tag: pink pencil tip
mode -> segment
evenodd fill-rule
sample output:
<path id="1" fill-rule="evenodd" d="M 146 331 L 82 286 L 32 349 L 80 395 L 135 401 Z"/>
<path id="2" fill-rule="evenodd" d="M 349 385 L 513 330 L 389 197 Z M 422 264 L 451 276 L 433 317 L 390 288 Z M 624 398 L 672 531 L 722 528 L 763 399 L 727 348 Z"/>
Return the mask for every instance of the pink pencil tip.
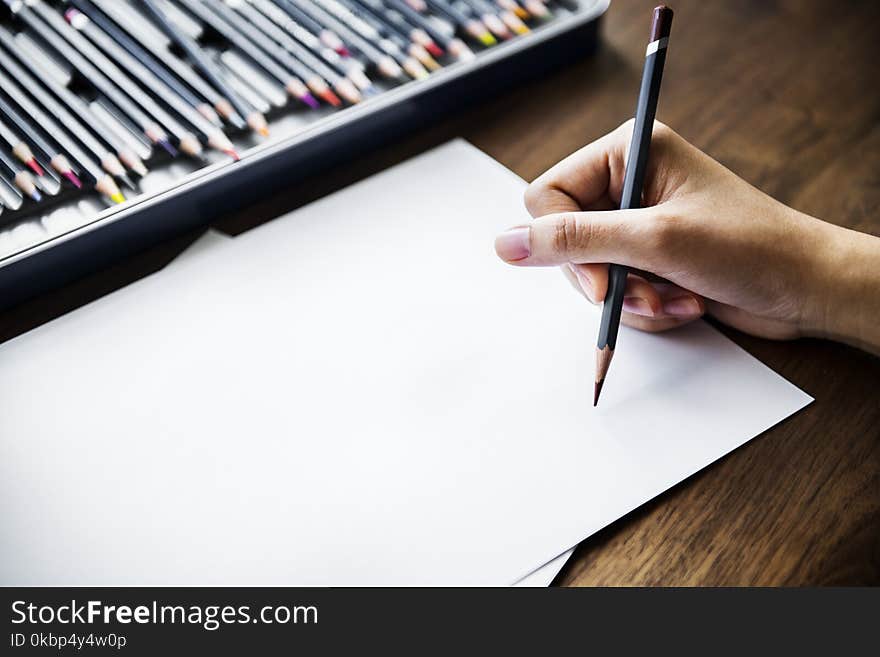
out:
<path id="1" fill-rule="evenodd" d="M 444 52 L 439 46 L 434 43 L 431 43 L 425 46 L 426 50 L 428 50 L 430 54 L 437 57 L 443 56 Z"/>
<path id="2" fill-rule="evenodd" d="M 316 109 L 320 107 L 320 104 L 316 98 L 310 93 L 305 93 L 301 98 L 302 102 L 303 102 L 312 108 Z"/>
<path id="3" fill-rule="evenodd" d="M 222 151 L 235 161 L 239 161 L 240 160 L 240 156 L 239 155 L 235 149 L 225 149 L 227 150 Z"/>
<path id="4" fill-rule="evenodd" d="M 40 165 L 34 158 L 25 163 L 36 175 L 41 177 L 45 175 L 45 173 L 43 169 Z"/>
<path id="5" fill-rule="evenodd" d="M 82 189 L 82 184 L 80 180 L 73 171 L 67 171 L 62 174 L 65 178 L 69 180 L 77 189 Z"/>
<path id="6" fill-rule="evenodd" d="M 351 56 L 351 52 L 345 46 L 341 46 L 336 49 L 337 54 L 344 57 L 349 57 Z"/>

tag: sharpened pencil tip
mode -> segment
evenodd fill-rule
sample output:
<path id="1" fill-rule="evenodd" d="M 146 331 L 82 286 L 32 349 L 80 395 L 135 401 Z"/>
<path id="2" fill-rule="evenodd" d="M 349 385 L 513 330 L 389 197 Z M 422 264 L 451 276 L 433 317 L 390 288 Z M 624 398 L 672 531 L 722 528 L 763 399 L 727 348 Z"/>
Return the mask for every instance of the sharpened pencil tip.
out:
<path id="1" fill-rule="evenodd" d="M 35 159 L 32 159 L 26 162 L 26 164 L 36 175 L 41 177 L 46 174 L 43 169 L 40 165 Z"/>
<path id="2" fill-rule="evenodd" d="M 222 151 L 234 161 L 240 161 L 240 156 L 235 149 L 229 148 L 231 149 L 225 149 Z"/>
<path id="3" fill-rule="evenodd" d="M 119 204 L 124 203 L 126 199 L 125 199 L 124 195 L 120 192 L 112 193 L 110 197 L 114 203 Z"/>
<path id="4" fill-rule="evenodd" d="M 167 152 L 173 157 L 177 157 L 178 153 L 177 148 L 176 150 L 169 141 L 164 139 L 160 139 L 162 140 L 158 140 L 159 145 Z"/>
<path id="5" fill-rule="evenodd" d="M 73 171 L 66 171 L 61 174 L 74 185 L 78 189 L 82 189 L 82 184 L 80 180 Z"/>
<path id="6" fill-rule="evenodd" d="M 594 389 L 594 401 L 593 406 L 596 407 L 599 399 L 604 382 L 604 379 L 596 382 Z"/>

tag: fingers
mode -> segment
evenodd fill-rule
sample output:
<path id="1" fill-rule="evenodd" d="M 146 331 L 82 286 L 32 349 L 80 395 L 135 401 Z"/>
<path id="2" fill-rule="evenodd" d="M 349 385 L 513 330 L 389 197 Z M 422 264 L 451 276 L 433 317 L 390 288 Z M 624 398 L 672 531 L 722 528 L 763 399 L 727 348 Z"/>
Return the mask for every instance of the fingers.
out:
<path id="1" fill-rule="evenodd" d="M 517 226 L 499 235 L 496 239 L 495 246 L 497 254 L 509 263 L 524 266 L 544 266 L 570 263 L 599 263 L 612 262 L 661 274 L 671 259 L 671 249 L 681 232 L 681 228 L 673 215 L 671 203 L 663 206 L 639 209 L 596 212 L 571 212 L 541 216 L 526 226 Z"/>
<path id="2" fill-rule="evenodd" d="M 649 331 L 660 331 L 679 326 L 699 318 L 706 312 L 706 302 L 701 296 L 672 284 L 664 283 L 652 283 L 638 276 L 630 274 L 627 279 L 623 307 L 622 321 L 626 325 Z M 562 267 L 563 271 L 579 292 L 594 304 L 601 303 L 606 296 L 608 279 L 607 265 L 568 264 Z"/>
<path id="3" fill-rule="evenodd" d="M 628 122 L 617 129 L 575 152 L 538 177 L 526 190 L 525 203 L 528 210 L 535 217 L 548 214 L 581 210 L 588 208 L 608 195 L 612 182 L 622 180 L 625 155 L 632 130 L 632 122 Z"/>

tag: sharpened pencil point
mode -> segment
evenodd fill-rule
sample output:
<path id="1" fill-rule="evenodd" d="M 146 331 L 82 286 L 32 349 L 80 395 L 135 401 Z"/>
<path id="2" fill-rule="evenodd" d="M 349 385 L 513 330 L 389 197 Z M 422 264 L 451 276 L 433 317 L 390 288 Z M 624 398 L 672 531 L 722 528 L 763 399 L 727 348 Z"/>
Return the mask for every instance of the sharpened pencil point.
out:
<path id="1" fill-rule="evenodd" d="M 177 148 L 176 150 L 172 144 L 168 140 L 162 139 L 158 140 L 158 144 L 167 152 L 173 157 L 177 157 L 178 153 Z"/>
<path id="2" fill-rule="evenodd" d="M 497 40 L 493 37 L 491 33 L 487 32 L 483 32 L 478 37 L 481 43 L 486 46 L 491 46 L 497 44 Z"/>
<path id="3" fill-rule="evenodd" d="M 224 149 L 223 152 L 227 155 L 234 161 L 238 161 L 240 160 L 240 156 L 236 150 L 231 148 L 229 149 Z"/>
<path id="4" fill-rule="evenodd" d="M 82 184 L 80 180 L 73 171 L 66 171 L 61 174 L 74 185 L 78 189 L 82 189 Z"/>
<path id="5" fill-rule="evenodd" d="M 25 163 L 36 175 L 41 177 L 45 175 L 45 173 L 43 169 L 35 159 L 31 159 Z"/>
<path id="6" fill-rule="evenodd" d="M 42 199 L 42 195 L 40 193 L 37 189 L 32 189 L 29 194 L 30 198 L 35 202 L 39 203 Z"/>
<path id="7" fill-rule="evenodd" d="M 596 382 L 594 389 L 594 401 L 593 406 L 596 407 L 599 399 L 604 382 L 604 379 Z"/>
<path id="8" fill-rule="evenodd" d="M 341 46 L 335 49 L 334 49 L 336 53 L 343 57 L 348 57 L 352 56 L 350 50 L 343 46 Z"/>
<path id="9" fill-rule="evenodd" d="M 299 98 L 303 103 L 314 109 L 318 109 L 320 106 L 320 104 L 314 96 L 310 93 L 305 93 Z"/>
<path id="10" fill-rule="evenodd" d="M 137 187 L 131 178 L 127 174 L 123 173 L 116 176 L 127 188 L 133 191 L 137 191 Z"/>
<path id="11" fill-rule="evenodd" d="M 342 105 L 342 101 L 331 89 L 326 89 L 319 94 L 319 95 L 323 100 L 334 107 L 338 107 Z"/>
<path id="12" fill-rule="evenodd" d="M 126 199 L 125 199 L 124 195 L 120 192 L 116 192 L 110 196 L 111 199 L 114 203 L 119 204 L 124 203 Z"/>
<path id="13" fill-rule="evenodd" d="M 437 44 L 432 42 L 424 46 L 429 53 L 435 57 L 441 57 L 444 53 L 443 49 L 438 46 Z"/>

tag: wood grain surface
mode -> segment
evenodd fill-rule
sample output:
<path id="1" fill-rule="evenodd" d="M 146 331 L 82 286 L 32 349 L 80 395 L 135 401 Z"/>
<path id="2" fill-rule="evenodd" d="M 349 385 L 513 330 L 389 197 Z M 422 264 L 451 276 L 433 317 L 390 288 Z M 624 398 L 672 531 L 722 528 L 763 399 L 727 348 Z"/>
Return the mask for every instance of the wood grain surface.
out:
<path id="1" fill-rule="evenodd" d="M 815 404 L 585 541 L 555 581 L 561 585 L 851 585 L 880 583 L 880 359 L 847 347 L 816 340 L 776 343 L 721 329 L 751 353 L 816 398 Z M 877 36 L 880 32 L 880 4 L 873 0 L 838 2 L 834 0 L 671 0 L 676 13 L 658 118 L 756 186 L 802 211 L 845 226 L 880 235 L 880 87 L 877 72 Z M 617 126 L 633 113 L 653 1 L 614 0 L 602 27 L 603 45 L 596 56 L 461 113 L 422 132 L 219 223 L 217 227 L 234 234 L 453 137 L 461 135 L 529 181 L 569 153 Z M 0 342 L 164 265 L 195 237 L 189 236 L 156 248 L 132 260 L 0 315 Z"/>

